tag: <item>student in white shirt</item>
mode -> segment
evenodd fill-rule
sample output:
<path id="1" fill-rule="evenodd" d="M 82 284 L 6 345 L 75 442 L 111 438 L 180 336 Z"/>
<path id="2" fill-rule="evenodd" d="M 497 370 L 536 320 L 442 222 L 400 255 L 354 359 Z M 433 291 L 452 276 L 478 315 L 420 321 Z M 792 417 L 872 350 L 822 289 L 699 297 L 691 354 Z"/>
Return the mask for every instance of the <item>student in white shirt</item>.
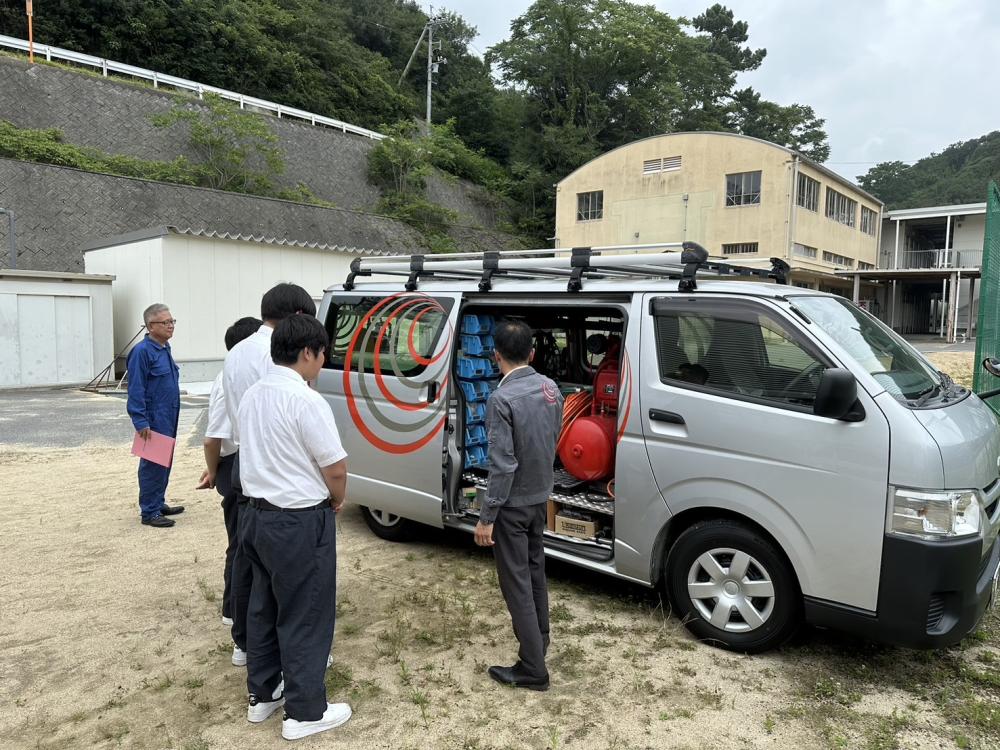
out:
<path id="1" fill-rule="evenodd" d="M 271 333 L 283 319 L 293 315 L 315 316 L 315 303 L 305 289 L 295 284 L 279 283 L 266 292 L 261 298 L 261 317 L 264 323 L 255 333 L 236 345 L 227 355 L 223 368 L 222 379 L 223 397 L 232 430 L 231 438 L 237 449 L 233 462 L 232 483 L 236 492 L 237 506 L 236 532 L 237 544 L 231 569 L 230 611 L 233 622 L 231 632 L 234 643 L 232 662 L 235 666 L 246 666 L 246 620 L 252 580 L 250 567 L 241 554 L 239 545 L 242 510 L 245 504 L 240 484 L 240 464 L 237 413 L 244 394 L 249 388 L 273 369 L 270 350 Z"/>
<path id="2" fill-rule="evenodd" d="M 279 323 L 271 338 L 272 371 L 247 390 L 238 409 L 242 490 L 248 501 L 241 526 L 241 551 L 252 564 L 253 578 L 247 630 L 248 660 L 249 721 L 259 723 L 284 704 L 283 738 L 296 739 L 337 727 L 351 718 L 351 708 L 345 703 L 328 704 L 324 682 L 326 659 L 332 646 L 335 620 L 336 555 L 335 514 L 344 504 L 347 478 L 346 455 L 329 404 L 307 384 L 320 373 L 329 341 L 325 328 L 312 316 L 296 315 Z"/>
<path id="3" fill-rule="evenodd" d="M 221 503 L 228 540 L 224 568 L 224 589 L 222 607 L 222 620 L 225 625 L 233 626 L 231 609 L 231 571 L 237 544 L 236 537 L 236 523 L 237 519 L 236 492 L 232 484 L 232 473 L 236 450 L 236 446 L 232 439 L 232 426 L 226 407 L 223 388 L 223 376 L 221 371 L 216 378 L 211 389 L 205 438 L 203 442 L 206 466 L 196 489 L 208 489 L 215 488 L 222 499 Z M 252 317 L 245 317 L 236 321 L 225 333 L 225 344 L 228 351 L 241 341 L 253 334 L 261 327 L 263 321 Z"/>

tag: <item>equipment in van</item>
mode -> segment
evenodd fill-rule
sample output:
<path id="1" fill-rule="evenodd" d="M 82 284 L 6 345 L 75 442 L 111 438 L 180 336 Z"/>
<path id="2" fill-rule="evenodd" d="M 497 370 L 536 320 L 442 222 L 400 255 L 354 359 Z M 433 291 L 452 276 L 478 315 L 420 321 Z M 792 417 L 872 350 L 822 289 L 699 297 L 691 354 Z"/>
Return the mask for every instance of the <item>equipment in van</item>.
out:
<path id="1" fill-rule="evenodd" d="M 613 473 L 618 413 L 620 369 L 620 341 L 616 336 L 609 339 L 602 334 L 593 334 L 587 341 L 588 351 L 595 354 L 604 353 L 604 358 L 595 372 L 592 395 L 589 401 L 591 414 L 571 416 L 564 424 L 557 448 L 559 458 L 566 470 L 575 477 L 587 481 L 595 481 L 607 478 Z"/>

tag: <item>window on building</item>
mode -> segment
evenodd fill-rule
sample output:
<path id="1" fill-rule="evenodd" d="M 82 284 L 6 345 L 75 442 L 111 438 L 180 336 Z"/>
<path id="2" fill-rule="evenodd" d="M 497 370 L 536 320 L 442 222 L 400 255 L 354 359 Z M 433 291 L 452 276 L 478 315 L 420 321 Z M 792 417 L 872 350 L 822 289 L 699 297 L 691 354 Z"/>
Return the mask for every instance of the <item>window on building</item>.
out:
<path id="1" fill-rule="evenodd" d="M 876 232 L 876 222 L 877 216 L 876 212 L 866 207 L 862 206 L 861 209 L 861 218 L 860 225 L 861 231 L 871 236 L 875 236 Z"/>
<path id="2" fill-rule="evenodd" d="M 726 175 L 726 206 L 735 206 L 759 204 L 761 197 L 761 171 L 739 173 Z"/>
<path id="3" fill-rule="evenodd" d="M 797 205 L 812 211 L 818 211 L 820 183 L 807 175 L 799 173 L 797 180 L 797 186 L 796 201 Z"/>
<path id="4" fill-rule="evenodd" d="M 808 246 L 798 243 L 793 243 L 793 255 L 800 257 L 809 258 L 813 259 L 817 258 L 818 250 L 814 247 Z"/>
<path id="5" fill-rule="evenodd" d="M 724 255 L 741 254 L 751 254 L 758 253 L 759 244 L 755 242 L 750 243 L 722 244 L 722 251 Z"/>
<path id="6" fill-rule="evenodd" d="M 682 163 L 682 156 L 672 156 L 647 160 L 643 162 L 643 175 L 655 174 L 661 172 L 680 170 Z"/>
<path id="7" fill-rule="evenodd" d="M 603 191 L 592 191 L 577 194 L 578 201 L 577 216 L 577 221 L 589 221 L 603 219 Z"/>
<path id="8" fill-rule="evenodd" d="M 812 285 L 807 282 L 795 281 L 792 285 L 798 288 L 808 289 L 812 289 Z"/>
<path id="9" fill-rule="evenodd" d="M 858 270 L 873 270 L 875 267 L 875 265 L 867 262 L 858 261 L 857 266 Z"/>
<path id="10" fill-rule="evenodd" d="M 829 187 L 826 187 L 826 216 L 838 222 L 850 227 L 856 227 L 857 202 Z"/>
<path id="11" fill-rule="evenodd" d="M 827 251 L 823 251 L 823 261 L 840 267 L 853 268 L 854 264 L 854 260 L 846 256 Z"/>

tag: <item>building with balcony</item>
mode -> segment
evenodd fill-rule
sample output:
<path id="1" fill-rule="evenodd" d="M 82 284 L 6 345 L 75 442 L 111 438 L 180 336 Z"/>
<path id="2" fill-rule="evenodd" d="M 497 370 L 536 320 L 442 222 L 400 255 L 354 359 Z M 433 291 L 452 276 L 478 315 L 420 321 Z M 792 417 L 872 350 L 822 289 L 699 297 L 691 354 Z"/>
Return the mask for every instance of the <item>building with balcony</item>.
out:
<path id="1" fill-rule="evenodd" d="M 840 276 L 853 279 L 853 299 L 902 334 L 913 336 L 937 336 L 950 342 L 958 338 L 974 336 L 977 315 L 978 283 L 981 272 L 986 216 L 986 203 L 977 203 L 892 210 L 883 215 L 877 268 L 838 272 Z"/>
<path id="2" fill-rule="evenodd" d="M 841 176 L 790 149 L 755 138 L 728 133 L 698 132 L 667 134 L 644 139 L 607 152 L 577 169 L 557 184 L 555 242 L 556 247 L 635 245 L 692 240 L 706 247 L 713 256 L 724 256 L 737 265 L 767 265 L 771 256 L 785 259 L 792 268 L 791 280 L 795 285 L 851 295 L 853 279 L 835 273 L 839 270 L 863 271 L 877 268 L 882 226 L 883 203 Z"/>

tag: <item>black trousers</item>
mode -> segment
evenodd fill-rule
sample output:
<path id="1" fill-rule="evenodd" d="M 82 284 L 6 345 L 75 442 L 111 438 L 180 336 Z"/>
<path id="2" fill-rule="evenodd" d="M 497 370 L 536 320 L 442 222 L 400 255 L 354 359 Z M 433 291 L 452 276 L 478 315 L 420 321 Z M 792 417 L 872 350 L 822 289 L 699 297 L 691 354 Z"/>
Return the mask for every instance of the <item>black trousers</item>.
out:
<path id="1" fill-rule="evenodd" d="M 515 635 L 519 642 L 519 659 L 525 672 L 532 677 L 547 677 L 544 659 L 549 641 L 550 626 L 543 540 L 543 534 L 546 524 L 546 503 L 517 507 L 504 506 L 500 510 L 493 529 L 494 553 L 500 587 L 510 614 Z"/>
<path id="2" fill-rule="evenodd" d="M 243 494 L 240 479 L 240 471 L 239 452 L 234 453 L 231 480 L 235 498 L 234 514 L 235 518 L 236 541 L 230 573 L 230 587 L 229 602 L 230 616 L 233 620 L 231 631 L 232 639 L 238 648 L 247 651 L 247 612 L 251 592 L 252 578 L 251 566 L 242 550 L 243 526 L 248 509 L 246 498 Z"/>
<path id="3" fill-rule="evenodd" d="M 232 473 L 235 456 L 230 455 L 221 458 L 218 465 L 216 476 L 216 489 L 222 498 L 221 503 L 227 535 L 227 544 L 224 569 L 224 586 L 222 612 L 223 617 L 232 617 L 231 596 L 231 572 L 237 545 L 236 533 L 237 529 L 237 506 L 236 493 L 232 480 Z"/>
<path id="4" fill-rule="evenodd" d="M 289 717 L 301 721 L 319 721 L 328 707 L 324 679 L 334 633 L 336 585 L 336 516 L 331 508 L 299 512 L 262 511 L 244 504 L 242 551 L 252 564 L 253 580 L 248 617 L 248 691 L 268 701 L 284 676 L 285 711 Z"/>

